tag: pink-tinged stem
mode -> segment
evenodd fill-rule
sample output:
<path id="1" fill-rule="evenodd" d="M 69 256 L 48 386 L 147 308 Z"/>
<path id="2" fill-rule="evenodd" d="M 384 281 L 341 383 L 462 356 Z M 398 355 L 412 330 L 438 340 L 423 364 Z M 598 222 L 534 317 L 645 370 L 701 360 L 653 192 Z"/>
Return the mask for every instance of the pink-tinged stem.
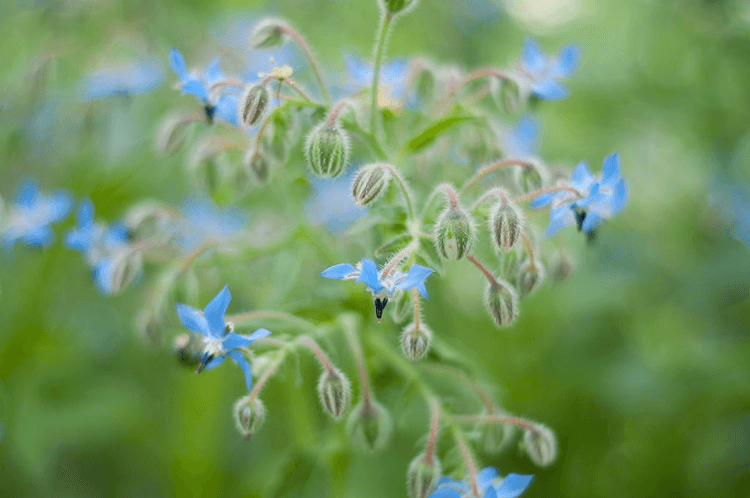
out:
<path id="1" fill-rule="evenodd" d="M 389 274 L 393 272 L 400 262 L 407 257 L 418 248 L 418 241 L 414 240 L 411 242 L 388 261 L 382 271 L 381 275 L 381 279 L 385 279 Z"/>
<path id="2" fill-rule="evenodd" d="M 514 201 L 518 203 L 526 201 L 547 193 L 551 193 L 563 191 L 568 191 L 574 193 L 579 197 L 583 197 L 583 194 L 579 191 L 571 186 L 567 185 L 558 185 L 537 190 L 526 194 L 515 199 Z"/>
<path id="3" fill-rule="evenodd" d="M 309 336 L 300 336 L 297 340 L 302 343 L 306 345 L 314 354 L 317 358 L 325 370 L 330 373 L 333 372 L 333 367 L 331 363 L 328 358 L 317 343 Z"/>
<path id="4" fill-rule="evenodd" d="M 467 259 L 473 263 L 485 276 L 491 284 L 497 284 L 497 281 L 493 274 L 480 262 L 472 255 L 467 255 Z"/>
<path id="5" fill-rule="evenodd" d="M 527 161 L 515 158 L 510 158 L 498 161 L 488 166 L 479 169 L 475 175 L 467 181 L 461 189 L 460 188 L 459 194 L 464 193 L 469 188 L 486 176 L 493 172 L 509 166 L 521 166 L 527 168 L 533 167 L 533 164 Z"/>
<path id="6" fill-rule="evenodd" d="M 248 397 L 250 402 L 251 402 L 259 395 L 265 384 L 282 363 L 285 357 L 283 353 L 273 365 L 269 366 L 254 386 Z"/>
<path id="7" fill-rule="evenodd" d="M 521 235 L 523 242 L 524 245 L 526 250 L 529 255 L 530 261 L 532 267 L 536 267 L 535 260 L 535 256 L 533 248 L 531 243 L 526 234 L 522 232 Z"/>
<path id="8" fill-rule="evenodd" d="M 347 104 L 347 100 L 341 100 L 332 108 L 327 118 L 326 122 L 329 126 L 333 126 L 336 122 L 340 113 L 343 109 L 346 104 Z"/>
<path id="9" fill-rule="evenodd" d="M 477 473 L 475 464 L 468 448 L 461 434 L 456 429 L 454 432 L 454 437 L 458 445 L 464 461 L 467 467 L 470 477 L 473 495 L 478 497 L 479 493 L 477 481 Z"/>
<path id="10" fill-rule="evenodd" d="M 461 422 L 476 422 L 499 423 L 505 423 L 514 425 L 534 432 L 538 431 L 538 426 L 534 423 L 521 418 L 509 416 L 485 415 L 478 416 L 458 416 L 454 417 L 455 420 Z"/>
<path id="11" fill-rule="evenodd" d="M 281 26 L 280 28 L 281 32 L 287 35 L 295 41 L 302 49 L 306 54 L 312 65 L 317 82 L 326 103 L 326 104 L 330 105 L 330 96 L 327 88 L 324 82 L 320 65 L 312 50 L 300 33 L 290 26 Z"/>
<path id="12" fill-rule="evenodd" d="M 357 362 L 359 375 L 361 386 L 363 403 L 365 408 L 368 409 L 371 405 L 371 393 L 368 373 L 366 367 L 361 347 L 358 339 L 353 331 L 349 330 L 346 333 L 353 353 Z"/>
<path id="13" fill-rule="evenodd" d="M 432 465 L 432 460 L 435 449 L 439 426 L 440 406 L 437 400 L 433 399 L 431 403 L 431 416 L 430 431 L 427 444 L 425 451 L 425 463 L 428 465 Z"/>

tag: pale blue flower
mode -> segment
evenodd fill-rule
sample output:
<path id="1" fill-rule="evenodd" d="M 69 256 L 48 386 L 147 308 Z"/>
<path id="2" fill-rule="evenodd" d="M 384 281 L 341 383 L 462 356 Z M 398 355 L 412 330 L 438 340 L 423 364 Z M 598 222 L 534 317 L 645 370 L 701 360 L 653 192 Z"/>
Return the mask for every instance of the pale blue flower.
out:
<path id="1" fill-rule="evenodd" d="M 511 473 L 500 479 L 497 470 L 492 467 L 485 467 L 477 473 L 477 485 L 480 498 L 517 498 L 525 491 L 530 484 L 534 476 Z M 436 490 L 428 498 L 468 498 L 473 496 L 470 483 L 454 480 L 447 476 L 440 479 Z"/>
<path id="2" fill-rule="evenodd" d="M 398 106 L 395 102 L 385 105 L 388 101 L 404 101 L 407 96 L 407 88 L 409 68 L 408 60 L 401 58 L 397 58 L 381 65 L 379 79 L 380 100 L 385 101 L 380 103 L 380 107 Z M 342 90 L 347 95 L 370 88 L 373 82 L 374 72 L 373 65 L 352 53 L 344 53 L 343 56 L 345 64 L 346 82 Z"/>
<path id="3" fill-rule="evenodd" d="M 353 223 L 367 214 L 367 209 L 356 205 L 351 193 L 352 176 L 348 174 L 343 174 L 336 178 L 330 179 L 311 179 L 311 183 L 314 193 L 305 204 L 305 211 L 307 219 L 314 225 L 324 224 L 333 233 L 339 233 L 345 230 Z"/>
<path id="4" fill-rule="evenodd" d="M 67 215 L 73 204 L 70 194 L 63 191 L 56 191 L 49 194 L 44 194 L 39 191 L 36 181 L 26 180 L 19 186 L 14 201 L 5 216 L 0 222 L 0 236 L 6 249 L 10 249 L 19 240 L 28 246 L 41 248 L 48 247 L 54 241 L 54 234 L 50 228 L 51 224 L 63 220 Z"/>
<path id="5" fill-rule="evenodd" d="M 414 263 L 406 274 L 395 271 L 385 275 L 383 271 L 379 272 L 375 263 L 368 259 L 364 259 L 355 266 L 347 263 L 333 265 L 319 274 L 326 278 L 343 280 L 354 279 L 358 282 L 366 283 L 366 289 L 373 294 L 378 322 L 382 317 L 382 313 L 389 299 L 396 291 L 414 288 L 426 299 L 428 296 L 424 281 L 434 270 Z"/>
<path id="6" fill-rule="evenodd" d="M 211 244 L 229 240 L 241 235 L 248 222 L 248 216 L 241 211 L 234 209 L 220 209 L 214 205 L 212 201 L 206 198 L 197 197 L 188 198 L 183 204 L 182 211 L 185 216 L 171 227 L 174 236 L 177 240 L 178 245 L 185 251 L 191 251 L 205 244 Z"/>
<path id="7" fill-rule="evenodd" d="M 558 100 L 567 97 L 567 91 L 560 81 L 568 78 L 574 73 L 578 63 L 580 52 L 578 46 L 571 44 L 562 48 L 557 57 L 548 57 L 534 40 L 527 38 L 522 49 L 519 77 L 529 88 L 531 92 L 539 98 L 545 100 Z"/>
<path id="8" fill-rule="evenodd" d="M 551 205 L 550 218 L 550 223 L 546 231 L 547 236 L 552 236 L 564 227 L 577 224 L 578 228 L 592 236 L 597 225 L 603 220 L 611 217 L 620 212 L 626 204 L 627 198 L 627 182 L 620 177 L 619 155 L 615 153 L 604 159 L 602 173 L 599 178 L 594 178 L 585 162 L 579 163 L 572 174 L 570 184 L 580 195 L 566 190 L 553 193 L 542 194 L 532 201 L 530 205 L 534 208 L 539 208 Z"/>
<path id="9" fill-rule="evenodd" d="M 539 130 L 539 124 L 537 120 L 529 115 L 524 115 L 519 119 L 511 130 L 505 135 L 503 152 L 506 157 L 510 157 L 523 159 L 535 156 L 537 153 Z"/>
<path id="10" fill-rule="evenodd" d="M 86 101 L 107 98 L 117 95 L 135 96 L 147 93 L 158 87 L 163 82 L 164 72 L 162 66 L 157 61 L 150 60 L 141 62 L 135 62 L 123 65 L 100 69 L 86 76 L 81 83 L 80 88 L 82 98 Z"/>
<path id="11" fill-rule="evenodd" d="M 203 336 L 205 346 L 197 372 L 207 369 L 212 369 L 222 364 L 227 356 L 236 362 L 243 370 L 248 391 L 252 389 L 253 380 L 251 367 L 241 349 L 249 346 L 256 340 L 267 336 L 272 333 L 265 329 L 258 329 L 249 336 L 240 335 L 233 332 L 233 326 L 225 322 L 225 315 L 231 299 L 231 293 L 226 285 L 213 300 L 207 304 L 203 311 L 194 308 L 180 303 L 175 304 L 180 319 L 186 328 Z"/>

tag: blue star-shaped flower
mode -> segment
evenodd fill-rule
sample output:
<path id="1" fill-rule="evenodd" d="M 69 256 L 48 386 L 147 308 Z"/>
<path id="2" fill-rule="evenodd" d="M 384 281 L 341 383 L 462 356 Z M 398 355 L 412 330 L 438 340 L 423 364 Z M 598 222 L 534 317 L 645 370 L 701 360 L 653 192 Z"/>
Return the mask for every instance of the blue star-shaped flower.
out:
<path id="1" fill-rule="evenodd" d="M 176 48 L 171 48 L 170 53 L 170 66 L 179 78 L 183 94 L 191 94 L 199 98 L 204 105 L 206 114 L 209 120 L 213 120 L 215 116 L 237 127 L 239 126 L 237 111 L 237 105 L 238 99 L 237 95 L 231 94 L 223 95 L 214 102 L 211 97 L 211 88 L 214 84 L 227 79 L 220 67 L 220 57 L 211 60 L 200 77 L 188 72 L 184 57 Z"/>
<path id="2" fill-rule="evenodd" d="M 371 292 L 374 298 L 377 320 L 381 320 L 383 311 L 390 297 L 398 290 L 403 290 L 414 288 L 425 298 L 429 297 L 424 283 L 426 279 L 434 270 L 414 263 L 406 274 L 399 272 L 392 272 L 387 275 L 383 275 L 383 271 L 379 273 L 376 265 L 372 260 L 364 259 L 355 266 L 346 263 L 335 265 L 323 271 L 320 275 L 326 278 L 343 280 L 348 279 L 354 279 L 358 282 L 364 282 L 367 286 L 367 290 Z"/>
<path id="3" fill-rule="evenodd" d="M 620 177 L 619 155 L 615 153 L 604 159 L 602 173 L 599 178 L 594 178 L 589 171 L 585 162 L 580 162 L 572 173 L 570 185 L 580 193 L 580 197 L 568 191 L 542 194 L 532 201 L 530 205 L 534 208 L 540 208 L 551 204 L 550 223 L 546 231 L 547 236 L 552 236 L 566 226 L 577 224 L 578 228 L 592 236 L 597 225 L 603 220 L 612 217 L 623 209 L 627 199 L 627 182 Z"/>
<path id="4" fill-rule="evenodd" d="M 580 54 L 578 46 L 572 44 L 562 48 L 556 58 L 546 56 L 537 43 L 527 37 L 522 50 L 519 74 L 522 82 L 526 84 L 531 92 L 539 98 L 545 100 L 557 100 L 565 98 L 568 94 L 566 89 L 559 81 L 568 78 L 573 74 L 577 66 Z"/>
<path id="5" fill-rule="evenodd" d="M 19 187 L 15 196 L 14 203 L 10 208 L 4 220 L 0 220 L 0 235 L 4 246 L 10 250 L 18 239 L 29 246 L 41 248 L 48 247 L 54 239 L 54 235 L 50 227 L 51 224 L 63 220 L 67 215 L 73 203 L 71 196 L 65 191 L 56 191 L 48 195 L 40 192 L 36 183 L 30 180 L 25 180 Z"/>
<path id="6" fill-rule="evenodd" d="M 499 479 L 497 470 L 492 467 L 485 467 L 477 473 L 477 482 L 480 498 L 517 498 L 525 491 L 530 484 L 534 476 L 511 473 L 507 475 L 503 479 Z M 437 488 L 428 498 L 459 498 L 472 496 L 470 484 L 462 481 L 456 481 L 448 477 L 444 477 L 439 480 Z"/>
<path id="7" fill-rule="evenodd" d="M 535 156 L 537 152 L 539 129 L 538 121 L 529 115 L 524 115 L 519 119 L 511 130 L 506 134 L 504 142 L 504 156 L 523 159 Z"/>
<path id="8" fill-rule="evenodd" d="M 144 94 L 158 87 L 163 80 L 164 74 L 161 64 L 155 61 L 146 61 L 144 62 L 136 62 L 125 65 L 98 70 L 85 77 L 81 83 L 80 88 L 82 98 L 86 101 L 108 98 L 117 95 L 123 95 L 134 96 Z"/>
<path id="9" fill-rule="evenodd" d="M 191 307 L 180 303 L 175 304 L 180 319 L 186 328 L 204 336 L 204 342 L 205 346 L 197 372 L 207 369 L 212 369 L 222 364 L 227 356 L 235 361 L 243 370 L 248 391 L 252 390 L 252 369 L 245 356 L 240 349 L 248 347 L 256 340 L 267 336 L 272 333 L 265 329 L 258 329 L 249 336 L 240 335 L 233 332 L 232 327 L 227 324 L 224 317 L 231 299 L 231 293 L 226 285 L 213 300 L 207 304 L 203 311 Z"/>
<path id="10" fill-rule="evenodd" d="M 409 67 L 409 62 L 401 57 L 381 65 L 379 77 L 379 107 L 399 107 L 401 102 L 406 99 Z M 372 86 L 374 73 L 373 66 L 356 55 L 351 53 L 344 53 L 343 57 L 345 63 L 346 83 L 343 89 L 343 97 L 368 88 Z"/>
<path id="11" fill-rule="evenodd" d="M 185 217 L 181 219 L 171 228 L 177 240 L 178 245 L 185 251 L 191 251 L 204 244 L 214 242 L 228 240 L 240 234 L 247 224 L 248 218 L 246 214 L 240 211 L 232 209 L 218 209 L 209 199 L 198 197 L 191 197 L 184 202 L 182 208 Z"/>

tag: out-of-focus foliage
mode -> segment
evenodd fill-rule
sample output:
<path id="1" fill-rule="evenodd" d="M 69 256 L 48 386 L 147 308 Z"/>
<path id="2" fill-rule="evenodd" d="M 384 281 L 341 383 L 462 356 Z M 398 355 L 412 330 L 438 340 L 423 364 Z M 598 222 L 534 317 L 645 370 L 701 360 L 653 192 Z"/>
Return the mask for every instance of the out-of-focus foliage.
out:
<path id="1" fill-rule="evenodd" d="M 640 496 L 745 497 L 750 490 L 750 248 L 730 236 L 732 221 L 708 201 L 716 180 L 750 182 L 750 7 L 742 0 L 565 0 L 437 2 L 422 0 L 413 14 L 399 20 L 387 48 L 390 57 L 426 54 L 441 63 L 458 63 L 466 69 L 515 61 L 526 34 L 539 39 L 548 50 L 573 41 L 583 48 L 580 71 L 566 83 L 570 97 L 553 105 L 540 101 L 541 151 L 551 162 L 595 164 L 616 149 L 631 187 L 626 211 L 605 225 L 590 248 L 574 230 L 558 235 L 579 253 L 573 274 L 560 285 L 546 286 L 524 301 L 525 310 L 511 329 L 497 330 L 484 310 L 481 277 L 463 261 L 445 263 L 451 279 L 432 279 L 424 313 L 437 342 L 463 353 L 504 390 L 498 394 L 504 408 L 555 428 L 560 456 L 552 467 L 537 470 L 520 451 L 481 456 L 487 466 L 537 476 L 525 496 L 586 497 Z M 424 444 L 425 415 L 416 397 L 404 396 L 405 380 L 381 363 L 370 366 L 379 401 L 398 412 L 388 453 L 372 456 L 351 451 L 342 426 L 332 423 L 317 405 L 315 388 L 320 368 L 306 355 L 271 381 L 263 396 L 268 421 L 249 443 L 239 437 L 232 422 L 232 404 L 244 391 L 240 375 L 229 368 L 198 376 L 181 366 L 168 347 L 154 348 L 135 333 L 135 320 L 155 273 L 116 298 L 99 294 L 80 255 L 58 244 L 42 252 L 23 248 L 0 255 L 0 488 L 3 496 L 119 496 L 368 497 L 405 496 L 405 470 Z M 237 20 L 273 13 L 285 16 L 301 30 L 332 74 L 343 71 L 342 49 L 369 55 L 377 24 L 376 0 L 323 0 L 263 2 L 13 0 L 0 5 L 3 52 L 0 62 L 0 194 L 7 201 L 23 178 L 33 176 L 44 189 L 66 188 L 79 199 L 90 196 L 103 219 L 115 220 L 140 199 L 156 199 L 178 205 L 196 189 L 184 166 L 186 150 L 166 158 L 153 151 L 158 120 L 180 102 L 169 75 L 158 89 L 146 95 L 115 93 L 107 100 L 86 101 L 85 78 L 108 65 L 122 66 L 134 60 L 160 61 L 168 74 L 168 48 L 175 46 L 205 62 L 215 54 L 203 49 Z M 243 200 L 262 234 L 293 241 L 271 257 L 224 262 L 225 273 L 203 272 L 197 297 L 187 297 L 190 285 L 178 286 L 176 300 L 204 304 L 227 282 L 239 292 L 233 310 L 278 308 L 327 319 L 332 310 L 316 308 L 322 298 L 371 319 L 371 302 L 340 286 L 324 286 L 318 272 L 335 261 L 311 256 L 293 243 L 294 237 L 335 248 L 351 262 L 361 259 L 358 246 L 321 226 L 277 234 L 272 220 L 284 211 L 269 203 L 274 182 Z M 394 325 L 369 322 L 363 330 L 371 345 L 398 351 L 400 330 Z M 342 335 L 333 335 L 332 357 L 352 379 L 356 372 Z M 290 202 L 304 204 L 315 188 L 287 176 Z M 290 152 L 300 167 L 289 175 L 303 174 L 302 149 Z M 239 68 L 238 55 L 228 50 L 222 61 Z M 258 72 L 270 71 L 272 65 L 259 57 Z M 73 221 L 56 228 L 57 240 Z M 169 330 L 182 329 L 174 315 Z M 309 298 L 291 289 L 308 289 Z"/>

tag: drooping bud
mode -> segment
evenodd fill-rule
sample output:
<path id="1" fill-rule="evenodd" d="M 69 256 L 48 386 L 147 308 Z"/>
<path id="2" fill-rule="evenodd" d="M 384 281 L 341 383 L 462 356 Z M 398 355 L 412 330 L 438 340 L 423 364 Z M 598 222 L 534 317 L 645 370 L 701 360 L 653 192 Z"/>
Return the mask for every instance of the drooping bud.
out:
<path id="1" fill-rule="evenodd" d="M 569 275 L 573 272 L 575 265 L 573 260 L 569 256 L 557 255 L 552 260 L 550 264 L 550 270 L 551 276 L 554 282 L 559 283 L 567 279 Z"/>
<path id="2" fill-rule="evenodd" d="M 508 114 L 516 114 L 520 109 L 522 100 L 520 87 L 517 81 L 513 78 L 507 76 L 502 78 L 490 78 L 490 88 L 491 94 L 497 105 Z"/>
<path id="3" fill-rule="evenodd" d="M 158 151 L 168 155 L 175 153 L 185 139 L 187 126 L 193 121 L 185 119 L 184 113 L 174 113 L 165 117 L 160 124 L 157 130 L 155 142 L 155 146 Z"/>
<path id="4" fill-rule="evenodd" d="M 347 421 L 346 429 L 351 441 L 354 446 L 366 451 L 373 452 L 382 449 L 389 441 L 392 431 L 392 422 L 389 412 L 380 404 L 374 400 L 363 400 L 354 407 Z"/>
<path id="5" fill-rule="evenodd" d="M 526 452 L 532 462 L 541 467 L 546 467 L 553 463 L 557 456 L 557 442 L 554 433 L 544 425 L 536 424 L 535 430 L 526 430 L 524 436 L 523 445 Z"/>
<path id="6" fill-rule="evenodd" d="M 442 472 L 440 461 L 433 455 L 430 464 L 426 463 L 424 452 L 413 460 L 409 466 L 407 474 L 407 486 L 409 498 L 428 498 L 435 489 Z"/>
<path id="7" fill-rule="evenodd" d="M 143 267 L 142 257 L 140 252 L 136 252 L 125 250 L 111 256 L 112 261 L 107 264 L 99 264 L 94 267 L 94 277 L 101 291 L 108 295 L 117 295 L 141 275 Z"/>
<path id="8" fill-rule="evenodd" d="M 250 36 L 250 44 L 253 49 L 271 49 L 280 47 L 288 41 L 288 36 L 284 33 L 285 21 L 277 18 L 265 18 L 256 25 Z"/>
<path id="9" fill-rule="evenodd" d="M 264 185 L 268 182 L 270 175 L 270 166 L 268 161 L 264 154 L 256 150 L 251 149 L 247 151 L 243 159 L 244 166 L 247 172 L 255 184 L 260 185 L 258 186 Z"/>
<path id="10" fill-rule="evenodd" d="M 418 0 L 378 0 L 386 12 L 392 14 L 404 13 L 415 6 Z"/>
<path id="11" fill-rule="evenodd" d="M 535 261 L 533 265 L 529 259 L 520 265 L 517 281 L 517 285 L 521 299 L 522 298 L 530 294 L 537 289 L 545 278 L 545 271 L 540 262 Z"/>
<path id="12" fill-rule="evenodd" d="M 311 168 L 317 175 L 325 177 L 336 177 L 343 171 L 348 159 L 349 147 L 348 135 L 335 124 L 330 124 L 325 121 L 314 128 L 308 137 L 306 147 L 306 154 L 308 162 Z"/>
<path id="13" fill-rule="evenodd" d="M 331 371 L 324 371 L 319 380 L 317 387 L 320 401 L 325 411 L 335 419 L 339 419 L 349 408 L 351 400 L 351 384 L 347 377 L 339 370 L 335 368 Z"/>
<path id="14" fill-rule="evenodd" d="M 502 249 L 508 252 L 516 245 L 520 237 L 524 223 L 523 215 L 516 205 L 507 199 L 503 199 L 494 206 L 489 217 L 489 228 L 492 235 L 492 239 L 498 251 Z"/>
<path id="15" fill-rule="evenodd" d="M 419 327 L 414 323 L 407 325 L 404 330 L 401 337 L 401 345 L 404 355 L 413 362 L 417 361 L 424 357 L 429 350 L 432 338 L 432 332 L 424 323 L 420 322 Z"/>
<path id="16" fill-rule="evenodd" d="M 262 426 L 265 421 L 266 413 L 265 406 L 259 398 L 250 399 L 250 395 L 247 395 L 237 401 L 234 407 L 234 416 L 236 425 L 238 430 L 245 440 L 249 440 Z"/>
<path id="17" fill-rule="evenodd" d="M 357 174 L 352 184 L 352 195 L 357 205 L 364 206 L 373 202 L 381 196 L 387 189 L 391 179 L 391 175 L 384 163 L 374 163 L 362 167 Z"/>
<path id="18" fill-rule="evenodd" d="M 516 319 L 519 313 L 518 298 L 515 289 L 506 282 L 502 280 L 495 280 L 497 281 L 488 285 L 485 295 L 485 303 L 490 314 L 497 326 L 502 328 L 510 326 Z"/>
<path id="19" fill-rule="evenodd" d="M 531 161 L 529 166 L 520 167 L 516 169 L 515 176 L 516 181 L 523 194 L 539 190 L 543 187 L 548 176 L 546 168 L 539 161 Z"/>
<path id="20" fill-rule="evenodd" d="M 472 218 L 462 206 L 458 205 L 454 207 L 449 206 L 441 213 L 436 221 L 434 228 L 435 234 L 435 246 L 438 253 L 441 257 L 450 260 L 458 260 L 471 251 L 476 235 L 476 228 Z"/>
<path id="21" fill-rule="evenodd" d="M 240 119 L 246 126 L 254 126 L 260 122 L 268 107 L 270 100 L 270 94 L 265 84 L 257 84 L 249 87 L 245 92 L 243 96 L 239 107 Z"/>

